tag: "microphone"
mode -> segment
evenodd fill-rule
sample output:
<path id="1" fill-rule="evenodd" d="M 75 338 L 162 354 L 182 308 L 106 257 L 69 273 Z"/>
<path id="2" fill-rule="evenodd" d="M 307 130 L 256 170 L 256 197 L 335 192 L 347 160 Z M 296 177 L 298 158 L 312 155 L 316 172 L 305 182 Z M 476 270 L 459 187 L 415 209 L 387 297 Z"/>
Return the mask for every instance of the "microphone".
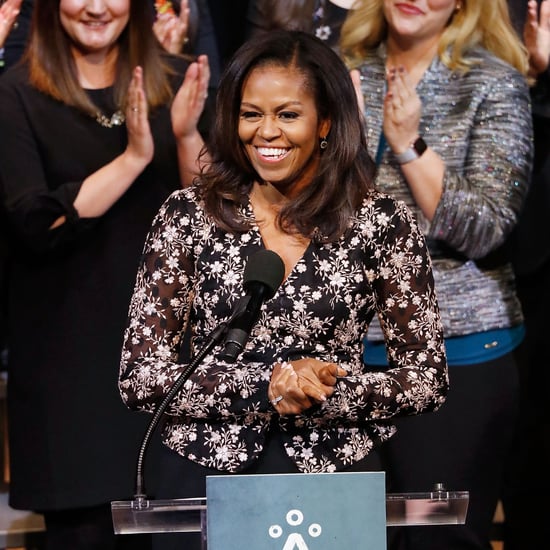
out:
<path id="1" fill-rule="evenodd" d="M 234 362 L 242 351 L 253 327 L 259 318 L 262 304 L 273 297 L 283 280 L 285 271 L 285 266 L 279 255 L 270 250 L 261 250 L 250 257 L 244 271 L 243 284 L 245 295 L 239 302 L 233 314 L 225 340 L 225 346 L 221 357 L 228 362 Z"/>

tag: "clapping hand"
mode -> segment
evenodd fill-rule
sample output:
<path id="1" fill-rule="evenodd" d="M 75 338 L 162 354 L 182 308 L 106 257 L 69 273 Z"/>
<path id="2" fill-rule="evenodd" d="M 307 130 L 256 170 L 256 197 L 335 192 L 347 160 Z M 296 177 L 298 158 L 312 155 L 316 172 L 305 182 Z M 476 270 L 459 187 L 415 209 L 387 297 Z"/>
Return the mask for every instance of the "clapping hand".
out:
<path id="1" fill-rule="evenodd" d="M 540 5 L 540 14 L 536 0 L 529 0 L 528 5 L 527 18 L 524 29 L 524 41 L 529 53 L 530 71 L 534 77 L 543 72 L 548 68 L 550 57 L 550 0 L 544 0 Z"/>
<path id="2" fill-rule="evenodd" d="M 138 66 L 134 70 L 131 82 L 128 89 L 126 111 L 126 123 L 128 135 L 128 142 L 127 151 L 140 162 L 146 165 L 152 160 L 154 153 L 154 144 L 149 122 L 148 117 L 148 107 L 143 84 L 143 72 L 142 68 Z"/>
<path id="3" fill-rule="evenodd" d="M 208 86 L 210 78 L 210 72 L 207 55 L 200 55 L 195 62 L 191 63 L 186 72 L 184 80 L 175 97 L 171 109 L 172 127 L 177 140 L 180 140 L 196 132 L 199 119 L 202 113 L 208 93 Z"/>
<path id="4" fill-rule="evenodd" d="M 418 135 L 418 132 L 422 109 L 421 101 L 411 80 L 405 67 L 389 68 L 387 79 L 387 92 L 384 101 L 384 110 L 383 129 L 386 140 L 393 151 L 397 153 L 405 151 Z"/>
<path id="5" fill-rule="evenodd" d="M 188 40 L 188 31 L 189 15 L 190 11 L 188 7 L 188 0 L 182 0 L 180 10 L 180 14 L 178 15 L 171 11 L 167 11 L 159 14 L 156 19 L 153 25 L 153 30 L 164 49 L 168 52 L 174 54 L 178 54 L 182 52 L 184 46 Z"/>
<path id="6" fill-rule="evenodd" d="M 15 22 L 17 17 L 20 12 L 20 8 L 23 0 L 6 0 L 0 7 L 0 47 L 3 47 L 6 40 Z"/>

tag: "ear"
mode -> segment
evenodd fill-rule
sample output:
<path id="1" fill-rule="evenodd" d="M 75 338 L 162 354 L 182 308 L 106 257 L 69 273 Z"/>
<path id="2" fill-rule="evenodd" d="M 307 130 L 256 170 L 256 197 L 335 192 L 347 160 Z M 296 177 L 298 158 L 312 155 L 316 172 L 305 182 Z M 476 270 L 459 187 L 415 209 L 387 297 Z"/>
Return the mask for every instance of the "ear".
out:
<path id="1" fill-rule="evenodd" d="M 331 123 L 330 119 L 324 119 L 326 120 L 322 120 L 319 126 L 319 138 L 325 138 L 329 133 L 331 127 Z"/>

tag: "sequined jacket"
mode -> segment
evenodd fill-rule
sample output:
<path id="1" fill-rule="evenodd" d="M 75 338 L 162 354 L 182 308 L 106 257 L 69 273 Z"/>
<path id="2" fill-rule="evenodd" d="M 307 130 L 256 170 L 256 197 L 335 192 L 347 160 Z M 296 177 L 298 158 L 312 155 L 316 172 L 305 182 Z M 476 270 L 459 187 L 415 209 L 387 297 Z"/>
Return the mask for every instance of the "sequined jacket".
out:
<path id="1" fill-rule="evenodd" d="M 388 197 L 373 193 L 351 219 L 349 232 L 332 244 L 311 242 L 273 298 L 265 303 L 243 353 L 234 364 L 222 360 L 219 344 L 205 357 L 168 408 L 163 440 L 167 446 L 205 467 L 228 471 L 239 471 L 252 463 L 261 453 L 269 430 L 279 430 L 288 455 L 302 472 L 331 472 L 355 463 L 395 432 L 393 417 L 435 410 L 444 402 L 448 385 L 446 358 L 429 257 L 424 239 L 406 206 Z M 122 356 L 119 385 L 122 397 L 130 408 L 152 411 L 187 367 L 179 354 L 187 318 L 191 329 L 193 351 L 201 350 L 212 331 L 227 319 L 242 295 L 243 269 L 249 255 L 263 248 L 262 239 L 249 203 L 243 204 L 241 215 L 253 221 L 251 229 L 240 235 L 227 234 L 211 222 L 190 188 L 173 194 L 161 209 L 148 236 L 131 303 Z M 349 374 L 339 379 L 334 393 L 327 401 L 299 415 L 279 416 L 268 400 L 268 389 L 273 363 L 282 359 L 295 359 L 304 356 L 338 362 Z M 385 372 L 366 372 L 362 359 L 362 337 L 375 313 L 384 318 L 391 368 Z"/>
<path id="2" fill-rule="evenodd" d="M 433 262 L 434 276 L 446 337 L 471 334 L 520 324 L 523 319 L 520 304 L 516 295 L 512 269 L 503 251 L 503 245 L 517 221 L 527 189 L 532 165 L 532 127 L 528 86 L 521 74 L 485 50 L 476 49 L 470 54 L 475 61 L 470 71 L 464 74 L 451 71 L 436 57 L 417 86 L 417 92 L 422 102 L 422 114 L 419 130 L 430 147 L 441 156 L 446 166 L 443 183 L 443 194 L 432 221 L 428 221 L 416 204 L 401 170 L 391 150 L 386 146 L 380 163 L 377 184 L 380 189 L 405 202 L 414 213 L 427 239 Z M 370 152 L 375 159 L 380 139 L 385 89 L 385 47 L 381 46 L 365 58 L 360 70 Z M 376 341 L 382 338 L 381 331 L 372 326 L 368 337 Z"/>

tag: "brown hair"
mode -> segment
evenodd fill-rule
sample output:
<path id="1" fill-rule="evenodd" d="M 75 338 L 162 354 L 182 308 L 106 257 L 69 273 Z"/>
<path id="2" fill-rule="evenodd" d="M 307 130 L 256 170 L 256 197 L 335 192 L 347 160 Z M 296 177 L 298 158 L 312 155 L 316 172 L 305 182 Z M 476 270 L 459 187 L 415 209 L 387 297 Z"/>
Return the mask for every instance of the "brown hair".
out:
<path id="1" fill-rule="evenodd" d="M 278 221 L 280 227 L 289 233 L 296 233 L 327 242 L 337 240 L 348 228 L 350 219 L 374 186 L 375 165 L 368 153 L 363 119 L 358 107 L 355 91 L 348 70 L 340 57 L 327 45 L 308 32 L 279 30 L 260 35 L 242 45 L 227 66 L 219 85 L 217 97 L 215 123 L 210 135 L 211 143 L 209 149 L 212 159 L 198 181 L 198 188 L 207 211 L 221 227 L 230 232 L 246 231 L 251 223 L 239 215 L 239 205 L 245 203 L 253 182 L 261 182 L 244 151 L 238 132 L 243 85 L 250 72 L 263 65 L 291 68 L 304 76 L 306 84 L 315 101 L 319 120 L 330 120 L 330 130 L 327 137 L 328 147 L 321 152 L 318 170 L 310 184 L 280 211 Z"/>
<path id="2" fill-rule="evenodd" d="M 98 110 L 79 83 L 75 64 L 71 51 L 71 41 L 61 24 L 59 12 L 60 0 L 39 0 L 34 4 L 29 41 L 24 58 L 29 66 L 29 76 L 31 85 L 56 99 L 91 115 L 96 116 Z M 119 37 L 119 49 L 114 86 L 114 101 L 121 109 L 125 108 L 127 90 L 131 80 L 133 68 L 138 65 L 143 66 L 144 86 L 148 103 L 151 110 L 170 101 L 172 94 L 169 78 L 172 71 L 163 56 L 162 49 L 152 30 L 153 18 L 152 11 L 145 8 L 142 0 L 130 0 L 130 14 L 128 24 Z"/>

